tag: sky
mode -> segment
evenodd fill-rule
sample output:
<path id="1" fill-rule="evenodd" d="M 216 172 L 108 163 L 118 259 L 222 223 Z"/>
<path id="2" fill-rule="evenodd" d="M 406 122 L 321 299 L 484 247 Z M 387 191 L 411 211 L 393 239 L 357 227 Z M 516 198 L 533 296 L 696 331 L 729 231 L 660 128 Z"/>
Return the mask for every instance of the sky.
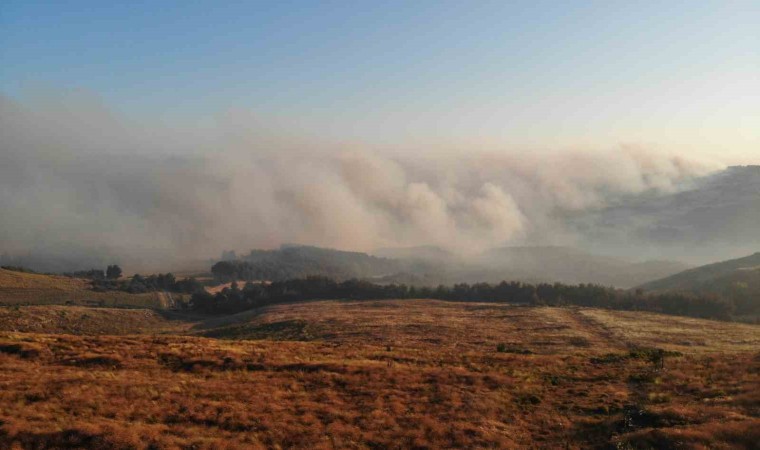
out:
<path id="1" fill-rule="evenodd" d="M 760 147 L 760 1 L 556 2 L 463 1 L 245 2 L 69 2 L 5 1 L 0 6 L 0 95 L 25 100 L 42 92 L 87 92 L 116 112 L 135 121 L 208 126 L 233 111 L 242 111 L 259 121 L 339 141 L 359 142 L 407 151 L 421 147 L 473 149 L 545 149 L 610 148 L 622 144 L 720 157 L 728 163 L 757 161 Z"/>

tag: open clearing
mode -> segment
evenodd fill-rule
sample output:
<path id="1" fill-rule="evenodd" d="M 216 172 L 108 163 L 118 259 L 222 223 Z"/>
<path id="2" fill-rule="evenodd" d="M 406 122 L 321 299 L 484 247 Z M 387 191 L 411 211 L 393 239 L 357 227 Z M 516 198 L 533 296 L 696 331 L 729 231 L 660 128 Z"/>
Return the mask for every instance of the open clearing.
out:
<path id="1" fill-rule="evenodd" d="M 272 306 L 231 316 L 206 319 L 153 316 L 140 323 L 137 316 L 121 319 L 134 334 L 123 336 L 95 335 L 104 330 L 74 327 L 80 316 L 94 312 L 111 316 L 121 311 L 101 308 L 53 309 L 52 315 L 65 311 L 73 332 L 89 335 L 8 332 L 5 319 L 0 332 L 0 447 L 38 448 L 71 445 L 92 448 L 444 448 L 448 447 L 615 448 L 752 448 L 760 439 L 760 327 L 652 314 L 564 308 L 532 308 L 483 303 L 459 303 L 423 300 L 325 301 Z M 665 357 L 664 369 L 656 369 L 644 352 L 631 350 L 652 345 L 680 353 Z M 60 323 L 47 331 L 70 332 Z M 41 313 L 36 308 L 19 314 Z"/>

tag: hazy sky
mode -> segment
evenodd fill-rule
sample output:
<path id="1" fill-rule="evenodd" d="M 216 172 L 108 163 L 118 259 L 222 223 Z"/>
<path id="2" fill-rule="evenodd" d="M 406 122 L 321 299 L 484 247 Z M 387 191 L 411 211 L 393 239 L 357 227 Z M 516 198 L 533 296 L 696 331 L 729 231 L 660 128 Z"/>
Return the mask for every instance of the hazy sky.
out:
<path id="1" fill-rule="evenodd" d="M 602 148 L 631 143 L 656 149 L 723 156 L 729 162 L 751 162 L 760 159 L 760 1 L 559 2 L 371 1 L 339 2 L 39 2 L 4 0 L 0 8 L 0 93 L 15 99 L 42 89 L 82 89 L 97 95 L 113 110 L 137 120 L 206 124 L 230 111 L 242 111 L 325 137 L 403 148 L 410 143 L 435 143 L 464 148 Z"/>

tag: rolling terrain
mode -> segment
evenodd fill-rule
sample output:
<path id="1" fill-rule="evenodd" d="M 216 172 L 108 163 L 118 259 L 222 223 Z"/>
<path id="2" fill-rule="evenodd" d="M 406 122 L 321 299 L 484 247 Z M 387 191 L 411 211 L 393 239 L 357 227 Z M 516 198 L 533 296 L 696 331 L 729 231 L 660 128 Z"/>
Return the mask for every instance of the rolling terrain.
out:
<path id="1" fill-rule="evenodd" d="M 168 300 L 158 293 L 132 294 L 118 291 L 98 292 L 92 290 L 88 280 L 61 276 L 31 273 L 0 269 L 0 306 L 7 305 L 71 305 L 150 308 L 165 308 Z"/>
<path id="2" fill-rule="evenodd" d="M 623 198 L 618 202 L 595 211 L 585 211 L 571 218 L 570 222 L 589 248 L 607 248 L 621 254 L 637 255 L 645 258 L 666 256 L 692 261 L 730 258 L 745 254 L 747 250 L 760 247 L 760 165 L 732 166 L 725 169 L 694 180 L 690 186 L 683 186 L 668 195 L 649 192 Z"/>
<path id="3" fill-rule="evenodd" d="M 485 278 L 482 274 L 474 274 L 473 279 L 518 279 L 523 281 L 540 282 L 588 283 L 625 288 L 632 287 L 640 283 L 685 270 L 691 267 L 683 263 L 672 261 L 653 261 L 633 262 L 622 259 L 593 254 L 576 248 L 552 246 L 532 246 L 528 247 L 506 247 L 489 250 L 483 257 L 489 268 L 498 268 L 499 272 Z"/>
<path id="4" fill-rule="evenodd" d="M 187 327 L 183 321 L 172 320 L 173 315 L 166 311 L 148 309 L 91 307 L 75 306 L 41 305 L 23 306 L 0 307 L 0 330 L 6 331 L 87 335 L 120 335 L 149 333 L 178 332 Z"/>
<path id="5" fill-rule="evenodd" d="M 383 283 L 401 283 L 419 286 L 432 286 L 465 282 L 499 282 L 503 280 L 516 280 L 527 282 L 589 283 L 626 288 L 683 271 L 692 266 L 676 261 L 641 261 L 637 262 L 590 253 L 579 248 L 555 246 L 526 246 L 493 248 L 481 254 L 467 258 L 459 257 L 440 248 L 428 246 L 376 250 L 380 257 L 358 252 L 347 252 L 326 248 L 290 245 L 276 250 L 254 250 L 238 260 L 225 262 L 237 265 L 238 276 L 242 279 L 263 280 L 282 280 L 310 276 L 326 276 L 342 280 L 354 278 L 371 280 Z"/>
<path id="6" fill-rule="evenodd" d="M 674 291 L 682 291 L 700 294 L 717 294 L 733 301 L 736 306 L 736 315 L 751 318 L 760 318 L 760 252 L 745 257 L 706 265 L 684 271 L 668 277 L 643 284 L 638 288 L 647 291 L 659 292 Z"/>
<path id="7" fill-rule="evenodd" d="M 10 331 L 4 318 L 0 322 L 0 447 L 35 448 L 73 446 L 93 448 L 216 448 L 224 447 L 371 448 L 519 447 L 542 448 L 751 448 L 760 438 L 760 327 L 644 313 L 575 308 L 525 307 L 484 303 L 461 303 L 426 300 L 387 300 L 383 301 L 324 301 L 274 305 L 229 316 L 153 318 L 135 322 L 130 335 L 113 336 L 75 326 L 89 310 L 105 319 L 116 312 L 101 308 L 80 308 L 68 315 L 68 327 L 37 328 L 41 333 Z M 18 308 L 20 316 L 38 314 L 41 307 Z M 653 348 L 662 349 L 665 361 L 660 365 Z"/>
<path id="8" fill-rule="evenodd" d="M 747 273 L 751 274 L 758 269 L 760 269 L 760 252 L 745 257 L 706 265 L 684 271 L 665 278 L 652 281 L 642 284 L 640 288 L 648 290 L 695 290 L 716 289 L 723 284 L 723 281 L 734 277 L 738 274 Z"/>

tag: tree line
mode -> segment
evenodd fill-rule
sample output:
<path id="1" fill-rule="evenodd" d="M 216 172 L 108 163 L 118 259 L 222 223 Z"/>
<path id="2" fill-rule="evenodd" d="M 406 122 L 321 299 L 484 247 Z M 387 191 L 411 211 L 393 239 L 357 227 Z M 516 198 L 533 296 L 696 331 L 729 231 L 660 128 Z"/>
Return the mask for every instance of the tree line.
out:
<path id="1" fill-rule="evenodd" d="M 203 290 L 204 285 L 193 277 L 177 280 L 173 273 L 161 273 L 144 276 L 137 274 L 129 278 L 122 279 L 122 270 L 119 265 L 108 265 L 106 269 L 92 269 L 63 273 L 64 276 L 89 279 L 92 283 L 93 290 L 100 292 L 116 290 L 131 293 L 143 293 L 157 291 L 164 291 L 190 294 Z"/>
<path id="2" fill-rule="evenodd" d="M 117 290 L 132 293 L 141 293 L 157 291 L 164 291 L 189 294 L 203 290 L 204 286 L 201 282 L 191 277 L 177 280 L 175 276 L 171 273 L 164 274 L 160 273 L 146 276 L 136 274 L 130 278 L 121 280 L 109 279 L 93 279 L 92 284 L 94 290 L 101 291 Z"/>
<path id="3" fill-rule="evenodd" d="M 545 283 L 533 284 L 514 281 L 495 284 L 483 283 L 468 284 L 462 283 L 451 286 L 419 287 L 400 284 L 378 284 L 367 281 L 354 279 L 340 282 L 324 276 L 308 276 L 310 277 L 267 283 L 246 282 L 242 288 L 235 282 L 215 295 L 199 289 L 192 295 L 190 307 L 200 312 L 215 314 L 229 314 L 272 304 L 297 301 L 325 299 L 404 299 L 419 298 L 471 302 L 489 302 L 539 306 L 574 306 L 597 307 L 621 310 L 634 310 L 724 320 L 730 320 L 735 307 L 732 303 L 716 295 L 701 295 L 689 293 L 645 293 L 641 291 L 628 291 L 592 284 L 571 285 L 560 283 Z"/>
<path id="4" fill-rule="evenodd" d="M 358 252 L 351 252 L 332 249 L 298 245 L 283 245 L 277 250 L 251 250 L 249 254 L 238 258 L 234 251 L 224 251 L 221 260 L 212 267 L 211 271 L 218 281 L 227 282 L 234 280 L 254 281 L 259 280 L 281 281 L 315 275 L 344 280 L 352 278 L 367 278 L 379 273 L 426 272 L 437 269 L 439 267 L 419 261 L 410 261 L 389 259 Z"/>
<path id="5" fill-rule="evenodd" d="M 108 265 L 105 271 L 101 269 L 96 269 L 82 270 L 70 272 L 64 272 L 63 275 L 69 277 L 90 279 L 94 281 L 111 280 L 118 280 L 122 275 L 122 270 L 120 266 L 113 264 L 115 265 Z"/>

